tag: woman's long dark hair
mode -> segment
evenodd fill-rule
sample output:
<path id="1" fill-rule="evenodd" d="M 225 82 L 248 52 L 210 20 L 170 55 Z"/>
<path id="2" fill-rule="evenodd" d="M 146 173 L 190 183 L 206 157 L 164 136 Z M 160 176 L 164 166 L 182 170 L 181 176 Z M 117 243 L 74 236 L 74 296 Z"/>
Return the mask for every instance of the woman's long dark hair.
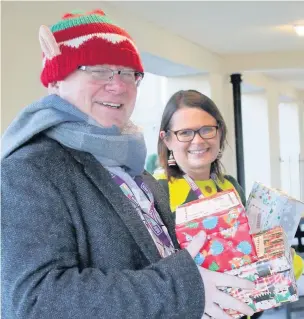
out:
<path id="1" fill-rule="evenodd" d="M 169 136 L 168 130 L 170 129 L 171 119 L 175 112 L 181 108 L 185 107 L 201 109 L 214 117 L 221 133 L 220 144 L 220 151 L 223 151 L 227 143 L 226 136 L 227 138 L 227 127 L 219 110 L 212 100 L 203 94 L 195 90 L 182 90 L 175 93 L 169 100 L 164 110 L 162 117 L 160 128 L 160 132 L 165 130 L 166 134 L 165 138 Z M 158 153 L 160 164 L 164 169 L 169 181 L 173 177 L 180 177 L 184 174 L 177 165 L 173 166 L 168 165 L 169 150 L 162 139 L 159 134 L 158 143 Z M 211 165 L 211 173 L 215 173 L 220 180 L 223 181 L 222 163 L 220 161 L 221 154 L 220 153 L 216 160 Z"/>

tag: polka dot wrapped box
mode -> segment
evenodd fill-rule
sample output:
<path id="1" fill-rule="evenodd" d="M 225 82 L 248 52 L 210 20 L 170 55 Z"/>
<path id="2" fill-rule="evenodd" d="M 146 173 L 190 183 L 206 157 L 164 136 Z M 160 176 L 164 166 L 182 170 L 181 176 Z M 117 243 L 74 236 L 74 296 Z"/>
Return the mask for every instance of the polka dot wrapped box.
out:
<path id="1" fill-rule="evenodd" d="M 257 261 L 257 254 L 250 231 L 246 214 L 245 209 L 235 191 L 225 191 L 209 197 L 190 202 L 177 208 L 176 213 L 176 235 L 182 249 L 185 248 L 196 234 L 203 229 L 207 235 L 206 242 L 195 259 L 196 263 L 203 267 L 214 271 L 225 272 Z"/>
<path id="2" fill-rule="evenodd" d="M 221 290 L 246 303 L 256 312 L 258 312 L 272 308 L 278 307 L 284 304 L 298 300 L 298 291 L 292 267 L 292 259 L 287 237 L 282 227 L 276 227 L 272 229 L 253 236 L 259 260 L 256 262 L 225 273 L 247 279 L 255 282 L 256 288 L 252 291 L 226 287 Z M 226 312 L 233 318 L 239 318 L 244 315 L 227 308 Z"/>
<path id="3" fill-rule="evenodd" d="M 259 182 L 255 182 L 249 196 L 246 207 L 247 215 L 252 233 L 258 233 L 278 226 L 282 226 L 288 238 L 289 245 L 291 245 L 301 218 L 304 214 L 304 203 L 286 194 L 279 190 L 268 187 Z"/>

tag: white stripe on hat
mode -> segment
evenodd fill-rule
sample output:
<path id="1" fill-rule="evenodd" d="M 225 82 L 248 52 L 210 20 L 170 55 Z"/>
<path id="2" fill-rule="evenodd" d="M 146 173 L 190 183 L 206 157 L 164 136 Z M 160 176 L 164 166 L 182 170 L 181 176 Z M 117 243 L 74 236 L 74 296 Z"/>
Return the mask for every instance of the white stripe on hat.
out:
<path id="1" fill-rule="evenodd" d="M 132 40 L 131 40 L 127 37 L 122 35 L 110 33 L 92 33 L 94 34 L 90 34 L 82 36 L 69 40 L 58 43 L 58 44 L 75 48 L 79 48 L 82 44 L 91 39 L 94 37 L 96 37 L 104 39 L 111 43 L 116 44 L 127 40 L 135 49 L 138 54 L 138 51 L 135 45 Z"/>

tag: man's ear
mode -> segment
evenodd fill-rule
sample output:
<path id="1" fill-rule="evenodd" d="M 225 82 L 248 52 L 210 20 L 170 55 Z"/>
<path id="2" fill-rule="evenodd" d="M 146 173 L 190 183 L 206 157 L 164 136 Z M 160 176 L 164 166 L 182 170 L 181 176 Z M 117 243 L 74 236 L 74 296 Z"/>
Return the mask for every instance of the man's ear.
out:
<path id="1" fill-rule="evenodd" d="M 59 82 L 51 82 L 53 83 L 49 83 L 48 86 L 48 93 L 50 94 L 54 94 L 59 95 Z"/>

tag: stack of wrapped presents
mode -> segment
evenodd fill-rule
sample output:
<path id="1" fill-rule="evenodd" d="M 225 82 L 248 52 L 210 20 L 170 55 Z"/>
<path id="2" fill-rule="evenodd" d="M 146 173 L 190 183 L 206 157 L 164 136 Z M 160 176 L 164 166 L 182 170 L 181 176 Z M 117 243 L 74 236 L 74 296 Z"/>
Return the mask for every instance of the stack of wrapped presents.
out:
<path id="1" fill-rule="evenodd" d="M 285 303 L 298 301 L 298 291 L 292 267 L 291 244 L 301 217 L 304 211 L 304 203 L 299 201 L 276 189 L 271 189 L 260 183 L 255 182 L 245 208 L 242 204 L 238 195 L 234 190 L 220 192 L 210 197 L 196 200 L 178 207 L 176 211 L 176 234 L 181 247 L 186 247 L 197 233 L 204 229 L 207 235 L 207 240 L 195 259 L 197 264 L 210 270 L 222 272 L 251 280 L 257 287 L 251 291 L 227 287 L 220 288 L 225 292 L 245 302 L 256 312 L 280 306 Z M 239 318 L 244 315 L 230 309 L 224 309 L 232 318 Z"/>

